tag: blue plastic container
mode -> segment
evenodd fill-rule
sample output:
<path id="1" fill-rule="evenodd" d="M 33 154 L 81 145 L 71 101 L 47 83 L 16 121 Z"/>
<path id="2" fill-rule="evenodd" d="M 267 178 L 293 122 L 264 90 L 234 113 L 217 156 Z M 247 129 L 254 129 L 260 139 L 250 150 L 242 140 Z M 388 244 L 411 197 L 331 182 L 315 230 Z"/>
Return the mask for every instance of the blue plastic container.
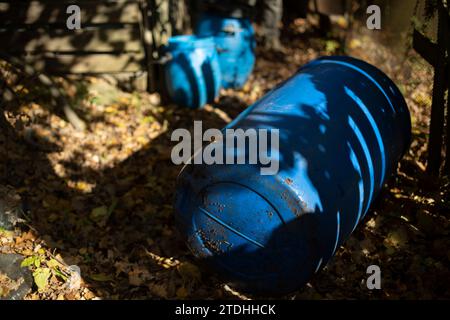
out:
<path id="1" fill-rule="evenodd" d="M 212 37 L 198 37 L 191 35 L 174 36 L 169 39 L 166 51 L 171 58 L 164 66 L 164 77 L 169 98 L 178 105 L 190 108 L 199 108 L 203 106 L 207 103 L 211 103 L 219 94 L 221 79 L 220 67 L 214 41 Z"/>
<path id="2" fill-rule="evenodd" d="M 260 175 L 261 165 L 238 164 L 218 165 L 186 165 L 179 176 L 175 205 L 176 220 L 192 252 L 241 289 L 261 294 L 282 294 L 298 289 L 333 256 L 336 250 L 351 233 L 363 218 L 388 177 L 396 171 L 397 163 L 409 146 L 411 126 L 408 108 L 398 88 L 385 74 L 365 62 L 348 57 L 326 57 L 314 61 L 301 68 L 295 75 L 277 87 L 235 119 L 227 128 L 280 129 L 280 167 L 277 175 Z"/>
<path id="3" fill-rule="evenodd" d="M 253 69 L 255 61 L 254 49 L 256 44 L 254 35 L 254 31 L 252 26 L 250 20 L 243 18 L 239 19 L 219 16 L 218 15 L 204 14 L 200 18 L 196 28 L 196 34 L 200 36 L 213 36 L 216 44 L 219 55 L 219 61 L 222 74 L 222 86 L 225 88 L 239 88 L 243 86 L 247 80 Z"/>

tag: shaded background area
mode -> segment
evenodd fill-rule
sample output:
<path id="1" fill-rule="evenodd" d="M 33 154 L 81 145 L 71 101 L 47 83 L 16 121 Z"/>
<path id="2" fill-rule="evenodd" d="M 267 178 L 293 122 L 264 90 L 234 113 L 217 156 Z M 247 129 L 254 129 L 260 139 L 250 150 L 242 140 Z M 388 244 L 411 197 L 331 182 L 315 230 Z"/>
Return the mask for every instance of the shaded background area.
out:
<path id="1" fill-rule="evenodd" d="M 175 128 L 187 128 L 192 132 L 193 120 L 203 120 L 203 128 L 221 128 L 277 84 L 291 75 L 301 66 L 318 56 L 344 53 L 358 57 L 379 67 L 399 85 L 411 111 L 413 126 L 412 146 L 399 166 L 398 173 L 384 188 L 364 220 L 323 271 L 318 274 L 303 288 L 285 298 L 295 299 L 370 298 L 396 299 L 401 298 L 449 298 L 450 198 L 448 177 L 439 183 L 425 174 L 427 140 L 433 74 L 431 69 L 408 45 L 392 51 L 390 32 L 369 32 L 359 20 L 348 25 L 337 17 L 332 19 L 332 28 L 324 34 L 318 24 L 317 17 L 312 16 L 307 19 L 292 18 L 284 26 L 281 40 L 286 48 L 285 55 L 258 49 L 256 68 L 248 84 L 241 90 L 223 90 L 216 103 L 195 111 L 162 104 L 157 94 L 121 91 L 109 77 L 87 77 L 82 80 L 58 77 L 54 79 L 79 114 L 83 116 L 88 126 L 85 132 L 75 131 L 63 118 L 58 107 L 48 104 L 48 88 L 25 80 L 16 82 L 18 87 L 13 87 L 19 98 L 19 104 L 6 110 L 0 134 L 0 198 L 8 200 L 8 206 L 21 213 L 22 222 L 13 230 L 0 229 L 0 253 L 17 253 L 40 261 L 30 269 L 48 268 L 51 275 L 41 289 L 35 284 L 26 299 L 104 299 L 131 298 L 135 299 L 250 298 L 223 284 L 221 280 L 199 268 L 174 228 L 172 203 L 176 177 L 181 167 L 173 165 L 170 159 L 171 146 L 170 135 Z M 378 264 L 382 271 L 382 290 L 367 290 L 365 283 L 367 266 Z M 83 281 L 79 285 L 71 285 L 70 265 L 79 265 Z M 11 78 L 13 73 L 7 64 L 2 64 L 2 75 Z"/>
<path id="2" fill-rule="evenodd" d="M 28 0 L 13 1 L 3 0 L 0 4 L 0 40 L 2 44 L 0 51 L 19 57 L 38 70 L 53 74 L 71 74 L 75 75 L 98 74 L 109 74 L 135 89 L 146 91 L 155 80 L 150 60 L 157 57 L 154 51 L 169 37 L 171 33 L 166 1 L 156 0 L 149 1 L 135 0 L 87 0 L 75 1 L 65 0 L 61 1 L 49 0 L 38 1 Z M 81 29 L 69 30 L 66 24 L 73 11 L 67 14 L 66 10 L 72 3 L 80 7 Z"/>

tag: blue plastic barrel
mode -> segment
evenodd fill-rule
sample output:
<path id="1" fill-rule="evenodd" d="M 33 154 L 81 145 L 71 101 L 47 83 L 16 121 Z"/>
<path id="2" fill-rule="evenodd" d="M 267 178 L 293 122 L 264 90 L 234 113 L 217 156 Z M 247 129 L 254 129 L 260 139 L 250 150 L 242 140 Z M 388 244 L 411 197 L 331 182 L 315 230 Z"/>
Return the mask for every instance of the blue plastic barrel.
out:
<path id="1" fill-rule="evenodd" d="M 261 294 L 279 294 L 291 292 L 299 288 L 332 257 L 336 250 L 351 233 L 363 218 L 388 177 L 396 171 L 397 163 L 409 146 L 411 126 L 408 108 L 399 90 L 389 78 L 374 66 L 350 57 L 325 57 L 305 65 L 292 77 L 278 86 L 241 114 L 226 128 L 280 129 L 279 155 L 280 163 L 278 175 L 260 175 L 261 165 L 238 164 L 186 165 L 179 175 L 175 206 L 176 220 L 192 252 L 240 289 Z"/>
<path id="2" fill-rule="evenodd" d="M 200 18 L 196 28 L 196 34 L 200 36 L 213 36 L 216 44 L 219 55 L 219 61 L 222 74 L 222 86 L 225 88 L 239 88 L 243 86 L 247 80 L 253 69 L 255 61 L 255 57 L 254 53 L 255 45 L 254 31 L 250 21 L 245 18 L 239 18 L 223 17 L 218 15 L 204 14 Z"/>
<path id="3" fill-rule="evenodd" d="M 220 68 L 214 41 L 212 37 L 198 37 L 191 35 L 183 35 L 169 38 L 168 44 L 165 49 L 171 58 L 164 66 L 164 75 L 167 92 L 169 97 L 175 104 L 191 108 L 199 108 L 203 106 L 207 103 L 212 103 L 219 93 L 221 80 Z"/>

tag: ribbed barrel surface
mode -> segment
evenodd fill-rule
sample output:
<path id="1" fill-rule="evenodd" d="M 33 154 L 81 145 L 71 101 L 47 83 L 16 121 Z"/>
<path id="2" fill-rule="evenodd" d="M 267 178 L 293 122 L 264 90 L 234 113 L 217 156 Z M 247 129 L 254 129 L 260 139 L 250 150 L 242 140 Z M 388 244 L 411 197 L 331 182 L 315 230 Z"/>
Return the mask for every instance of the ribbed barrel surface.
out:
<path id="1" fill-rule="evenodd" d="M 278 86 L 234 120 L 227 128 L 279 129 L 279 172 L 275 175 L 261 175 L 261 164 L 188 165 L 180 172 L 175 207 L 177 222 L 194 254 L 203 259 L 217 271 L 243 289 L 259 293 L 284 293 L 295 290 L 308 281 L 310 277 L 326 263 L 363 218 L 389 175 L 394 174 L 398 162 L 409 146 L 411 128 L 409 111 L 399 90 L 387 76 L 374 67 L 357 59 L 346 57 L 326 57 L 314 61 L 301 68 L 294 76 Z"/>

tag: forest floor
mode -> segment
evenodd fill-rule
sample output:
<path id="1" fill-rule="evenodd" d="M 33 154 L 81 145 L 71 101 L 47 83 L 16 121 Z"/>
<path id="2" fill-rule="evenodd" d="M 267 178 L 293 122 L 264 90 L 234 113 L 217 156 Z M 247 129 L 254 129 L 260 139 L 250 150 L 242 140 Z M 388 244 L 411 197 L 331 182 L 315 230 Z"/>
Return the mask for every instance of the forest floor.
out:
<path id="1" fill-rule="evenodd" d="M 59 83 L 88 123 L 88 131 L 77 132 L 52 109 L 40 102 L 40 88 L 28 88 L 29 101 L 21 106 L 22 116 L 9 118 L 18 137 L 27 136 L 30 143 L 24 144 L 14 137 L 8 137 L 6 184 L 0 187 L 0 193 L 22 212 L 24 220 L 13 231 L 0 230 L 0 253 L 16 253 L 27 257 L 23 265 L 33 271 L 34 285 L 26 299 L 238 299 L 257 298 L 236 292 L 215 276 L 200 269 L 175 229 L 172 204 L 177 174 L 182 168 L 171 163 L 171 132 L 178 127 L 193 131 L 193 120 L 203 120 L 203 128 L 222 128 L 249 105 L 255 102 L 278 83 L 293 74 L 300 66 L 317 57 L 342 52 L 341 43 L 331 38 L 321 38 L 306 24 L 299 19 L 282 37 L 287 53 L 283 55 L 258 50 L 256 66 L 250 80 L 242 90 L 223 90 L 217 102 L 199 110 L 189 110 L 170 105 L 161 106 L 157 94 L 123 92 L 103 78 L 88 78 L 82 81 L 61 79 Z M 305 287 L 283 299 L 415 299 L 450 298 L 450 201 L 449 182 L 445 179 L 439 183 L 425 174 L 426 153 L 433 72 L 411 49 L 395 55 L 389 48 L 363 32 L 353 34 L 347 42 L 346 53 L 370 62 L 388 74 L 399 86 L 410 108 L 413 126 L 413 138 L 411 147 L 400 164 L 396 176 L 390 179 L 364 219 L 324 269 L 317 273 Z M 382 273 L 382 290 L 368 290 L 365 284 L 367 266 L 374 264 L 380 266 Z M 72 265 L 79 266 L 82 280 L 77 281 Z"/>

